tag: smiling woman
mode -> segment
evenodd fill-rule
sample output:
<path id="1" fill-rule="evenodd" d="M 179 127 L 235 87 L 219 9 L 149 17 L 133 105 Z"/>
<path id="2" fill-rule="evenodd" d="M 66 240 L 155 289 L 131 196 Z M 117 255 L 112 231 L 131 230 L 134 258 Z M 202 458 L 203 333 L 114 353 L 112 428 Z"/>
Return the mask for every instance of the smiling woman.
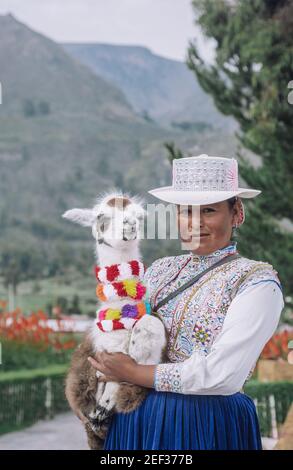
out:
<path id="1" fill-rule="evenodd" d="M 206 205 L 202 205 L 198 211 L 193 211 L 194 206 L 185 206 L 177 205 L 177 210 L 179 231 L 182 241 L 190 244 L 191 251 L 196 254 L 207 254 L 211 253 L 217 249 L 228 245 L 233 235 L 233 230 L 244 222 L 244 207 L 239 197 L 232 197 L 226 201 L 222 201 L 217 203 Z M 191 246 L 194 239 L 194 247 Z M 197 220 L 197 213 L 199 216 Z"/>
<path id="2" fill-rule="evenodd" d="M 168 333 L 167 363 L 144 366 L 131 362 L 127 356 L 104 354 L 93 365 L 113 380 L 126 380 L 152 389 L 138 409 L 130 413 L 115 413 L 107 435 L 104 450 L 119 450 L 244 450 L 261 449 L 261 440 L 257 415 L 254 403 L 242 390 L 244 384 L 248 379 L 263 348 L 276 329 L 284 303 L 281 284 L 276 272 L 270 264 L 238 256 L 237 243 L 231 240 L 232 230 L 244 223 L 244 207 L 240 198 L 255 197 L 261 191 L 249 189 L 238 188 L 237 160 L 204 156 L 173 160 L 173 186 L 149 191 L 158 198 L 177 205 L 181 240 L 190 242 L 190 252 L 177 256 L 169 256 L 155 261 L 145 273 L 144 281 L 147 285 L 151 305 L 164 324 Z"/>

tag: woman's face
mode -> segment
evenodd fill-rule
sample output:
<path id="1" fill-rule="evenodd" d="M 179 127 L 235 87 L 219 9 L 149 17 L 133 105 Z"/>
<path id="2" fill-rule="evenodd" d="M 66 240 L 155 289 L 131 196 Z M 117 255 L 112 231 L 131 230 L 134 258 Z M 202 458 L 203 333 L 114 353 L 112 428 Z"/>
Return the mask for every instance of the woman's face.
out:
<path id="1" fill-rule="evenodd" d="M 229 203 L 226 201 L 205 205 L 198 207 L 198 211 L 193 211 L 193 218 L 192 215 L 192 206 L 183 206 L 177 205 L 178 223 L 178 228 L 182 242 L 188 243 L 191 252 L 200 255 L 205 255 L 213 252 L 218 249 L 223 248 L 230 243 L 232 231 L 232 227 L 238 220 L 240 206 L 240 202 L 238 199 L 233 208 L 230 208 Z M 200 220 L 198 221 L 198 216 Z"/>

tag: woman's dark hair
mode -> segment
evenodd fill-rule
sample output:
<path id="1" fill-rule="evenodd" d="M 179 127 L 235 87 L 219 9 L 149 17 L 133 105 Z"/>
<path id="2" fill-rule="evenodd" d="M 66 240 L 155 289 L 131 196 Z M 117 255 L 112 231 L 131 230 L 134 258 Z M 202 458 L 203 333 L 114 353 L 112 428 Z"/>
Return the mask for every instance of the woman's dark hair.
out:
<path id="1" fill-rule="evenodd" d="M 228 199 L 227 201 L 229 205 L 230 211 L 233 208 L 237 200 L 237 197 L 235 196 L 233 197 Z"/>
<path id="2" fill-rule="evenodd" d="M 230 198 L 227 200 L 229 207 L 230 210 L 232 210 L 237 200 L 237 196 L 233 196 L 235 197 Z M 237 237 L 236 230 L 235 228 L 232 228 L 231 239 L 231 241 L 235 241 Z"/>

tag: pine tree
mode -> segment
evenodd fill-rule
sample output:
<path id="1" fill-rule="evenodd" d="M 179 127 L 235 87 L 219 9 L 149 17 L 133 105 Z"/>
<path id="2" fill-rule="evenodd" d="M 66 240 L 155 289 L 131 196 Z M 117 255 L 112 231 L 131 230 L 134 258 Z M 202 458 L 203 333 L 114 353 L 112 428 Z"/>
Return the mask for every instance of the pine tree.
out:
<path id="1" fill-rule="evenodd" d="M 217 107 L 223 114 L 233 116 L 240 126 L 237 135 L 239 142 L 238 158 L 240 173 L 249 187 L 261 189 L 263 193 L 251 202 L 246 202 L 248 218 L 239 233 L 239 247 L 242 255 L 271 262 L 278 272 L 285 289 L 286 296 L 293 293 L 292 263 L 293 259 L 293 240 L 292 229 L 287 231 L 284 227 L 284 220 L 292 224 L 293 204 L 293 105 L 288 97 L 293 78 L 293 0 L 192 0 L 197 22 L 207 38 L 215 40 L 215 59 L 213 65 L 208 65 L 200 55 L 195 42 L 190 42 L 187 58 L 187 65 L 194 72 L 202 88 L 212 96 Z M 261 166 L 256 168 L 249 163 L 247 157 L 248 152 L 261 157 Z"/>

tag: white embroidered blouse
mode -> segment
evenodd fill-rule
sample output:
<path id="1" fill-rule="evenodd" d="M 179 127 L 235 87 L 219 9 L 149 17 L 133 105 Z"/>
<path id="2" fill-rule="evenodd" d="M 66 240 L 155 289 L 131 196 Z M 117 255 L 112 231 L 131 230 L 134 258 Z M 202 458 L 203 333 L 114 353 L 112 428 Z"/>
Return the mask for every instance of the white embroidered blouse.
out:
<path id="1" fill-rule="evenodd" d="M 277 273 L 269 263 L 259 262 L 242 257 L 216 268 L 203 276 L 200 280 L 160 308 L 157 314 L 164 323 L 168 334 L 167 363 L 156 365 L 154 387 L 158 391 L 167 391 L 185 394 L 218 395 L 229 395 L 240 391 L 253 369 L 264 346 L 276 330 L 284 304 L 282 289 Z M 237 241 L 208 255 L 195 255 L 191 252 L 186 254 L 158 259 L 147 269 L 144 278 L 152 307 L 181 285 L 224 257 L 237 251 Z"/>

